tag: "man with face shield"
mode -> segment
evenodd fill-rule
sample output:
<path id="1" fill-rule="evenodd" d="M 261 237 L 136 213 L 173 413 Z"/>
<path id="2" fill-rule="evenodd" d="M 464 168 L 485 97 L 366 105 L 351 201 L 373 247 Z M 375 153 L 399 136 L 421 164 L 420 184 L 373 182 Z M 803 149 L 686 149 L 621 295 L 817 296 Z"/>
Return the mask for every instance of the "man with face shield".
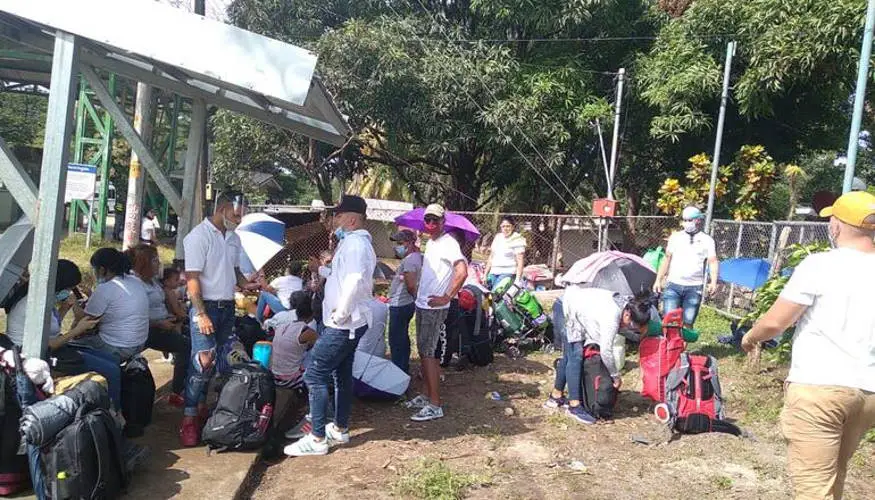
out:
<path id="1" fill-rule="evenodd" d="M 781 429 L 788 446 L 788 470 L 797 498 L 842 498 L 847 465 L 867 430 L 875 425 L 875 311 L 872 288 L 875 278 L 875 197 L 865 192 L 849 192 L 819 214 L 830 219 L 828 234 L 835 248 L 829 252 L 812 254 L 797 266 L 776 302 L 742 339 L 742 348 L 748 353 L 761 343 L 781 335 L 795 323 L 791 366 L 785 385 L 785 401 L 781 418 Z"/>
<path id="2" fill-rule="evenodd" d="M 199 224 L 184 238 L 184 252 L 187 290 L 192 306 L 190 310 L 191 338 L 191 360 L 186 381 L 184 415 L 180 430 L 180 439 L 183 446 L 196 446 L 200 440 L 201 429 L 207 417 L 206 396 L 208 385 L 215 370 L 216 354 L 231 337 L 235 316 L 234 286 L 244 286 L 248 282 L 239 269 L 240 240 L 234 231 L 241 221 L 245 208 L 242 193 L 226 192 L 217 197 L 214 213 Z"/>
<path id="3" fill-rule="evenodd" d="M 373 292 L 373 278 L 376 262 L 371 236 L 364 228 L 367 205 L 362 197 L 345 195 L 337 207 L 332 208 L 334 233 L 338 241 L 324 289 L 324 299 L 322 305 L 324 329 L 310 352 L 310 365 L 303 377 L 308 389 L 312 427 L 311 432 L 285 448 L 284 453 L 289 456 L 325 455 L 331 445 L 349 443 L 349 422 L 353 393 L 353 364 L 355 352 L 360 340 L 374 320 L 369 306 Z M 333 378 L 335 385 L 335 416 L 333 422 L 327 422 L 329 385 Z"/>
<path id="4" fill-rule="evenodd" d="M 655 293 L 663 293 L 663 313 L 682 307 L 684 325 L 690 329 L 695 322 L 702 299 L 702 291 L 705 281 L 705 265 L 709 267 L 710 280 L 707 290 L 709 295 L 715 294 L 719 272 L 714 240 L 702 231 L 704 216 L 697 207 L 689 206 L 682 211 L 683 230 L 675 232 L 669 237 L 665 256 L 659 268 L 653 289 Z"/>

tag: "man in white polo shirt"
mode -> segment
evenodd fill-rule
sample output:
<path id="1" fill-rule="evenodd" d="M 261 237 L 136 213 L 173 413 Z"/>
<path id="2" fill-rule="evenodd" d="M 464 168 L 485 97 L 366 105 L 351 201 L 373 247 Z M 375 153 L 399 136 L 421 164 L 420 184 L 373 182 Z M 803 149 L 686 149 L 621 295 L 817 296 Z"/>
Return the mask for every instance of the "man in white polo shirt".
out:
<path id="1" fill-rule="evenodd" d="M 742 339 L 742 348 L 749 352 L 762 342 L 775 338 L 795 324 L 790 371 L 785 386 L 785 400 L 780 426 L 788 445 L 788 469 L 797 499 L 841 498 L 848 464 L 866 431 L 875 425 L 875 304 L 872 297 L 875 277 L 875 196 L 865 192 L 851 192 L 840 197 L 834 204 L 821 212 L 821 217 L 830 217 L 829 236 L 835 248 L 829 252 L 810 255 L 797 266 L 777 301 Z"/>
<path id="2" fill-rule="evenodd" d="M 701 304 L 705 278 L 705 267 L 707 262 L 710 273 L 710 280 L 707 290 L 710 296 L 716 291 L 719 264 L 717 258 L 714 240 L 702 231 L 704 215 L 697 207 L 689 206 L 682 211 L 683 230 L 675 232 L 669 237 L 665 257 L 659 269 L 653 289 L 657 293 L 663 293 L 663 313 L 682 307 L 684 324 L 691 328 L 695 322 Z M 667 284 L 662 285 L 667 276 Z"/>
<path id="3" fill-rule="evenodd" d="M 240 222 L 245 209 L 242 195 L 238 193 L 223 193 L 217 199 L 214 214 L 195 227 L 184 239 L 184 250 L 187 290 L 192 306 L 189 312 L 191 327 L 191 361 L 186 382 L 184 415 L 180 430 L 180 439 L 183 446 L 196 446 L 200 440 L 201 430 L 207 416 L 206 395 L 210 380 L 215 370 L 217 350 L 231 337 L 235 318 L 234 286 L 243 286 L 248 282 L 239 270 L 240 239 L 234 231 Z"/>
<path id="4" fill-rule="evenodd" d="M 421 362 L 425 393 L 417 396 L 407 403 L 408 408 L 415 408 L 419 411 L 410 417 L 415 421 L 426 421 L 442 418 L 444 414 L 439 393 L 440 365 L 435 355 L 441 333 L 446 330 L 445 324 L 451 300 L 456 296 L 466 280 L 468 272 L 467 262 L 456 239 L 444 231 L 445 211 L 441 205 L 431 203 L 424 212 L 424 228 L 429 237 L 424 255 L 416 302 L 416 325 L 417 347 Z"/>

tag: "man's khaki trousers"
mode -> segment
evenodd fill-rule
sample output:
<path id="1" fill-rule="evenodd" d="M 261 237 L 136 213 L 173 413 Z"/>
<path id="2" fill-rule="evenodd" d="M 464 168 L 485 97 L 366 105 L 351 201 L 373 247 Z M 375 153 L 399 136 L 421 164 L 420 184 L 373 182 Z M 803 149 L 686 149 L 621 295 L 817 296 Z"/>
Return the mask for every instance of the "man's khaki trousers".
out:
<path id="1" fill-rule="evenodd" d="M 838 499 L 842 497 L 848 462 L 855 452 L 866 431 L 875 425 L 875 393 L 847 387 L 788 383 L 786 387 L 785 402 L 781 417 L 781 428 L 788 445 L 788 470 L 793 486 L 796 499 Z"/>

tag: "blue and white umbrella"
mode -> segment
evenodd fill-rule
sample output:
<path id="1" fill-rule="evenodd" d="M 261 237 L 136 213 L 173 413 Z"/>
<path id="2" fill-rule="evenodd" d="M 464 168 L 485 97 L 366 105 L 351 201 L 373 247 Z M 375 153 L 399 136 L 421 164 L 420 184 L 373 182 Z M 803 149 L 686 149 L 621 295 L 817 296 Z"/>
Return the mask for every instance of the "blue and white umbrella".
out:
<path id="1" fill-rule="evenodd" d="M 264 213 L 254 213 L 244 216 L 236 231 L 241 241 L 243 250 L 255 271 L 259 270 L 272 258 L 283 249 L 286 224 Z"/>

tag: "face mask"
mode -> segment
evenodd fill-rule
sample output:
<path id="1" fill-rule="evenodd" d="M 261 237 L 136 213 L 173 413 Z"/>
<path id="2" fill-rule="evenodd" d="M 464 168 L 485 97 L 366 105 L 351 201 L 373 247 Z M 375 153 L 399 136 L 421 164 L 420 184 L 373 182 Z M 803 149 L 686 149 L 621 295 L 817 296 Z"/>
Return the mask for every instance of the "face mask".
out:
<path id="1" fill-rule="evenodd" d="M 60 290 L 56 295 L 56 301 L 59 302 L 63 302 L 67 300 L 70 296 L 73 293 L 69 290 Z"/>
<path id="2" fill-rule="evenodd" d="M 399 245 L 394 247 L 394 249 L 395 253 L 398 258 L 404 258 L 407 254 L 407 247 L 403 245 Z"/>
<path id="3" fill-rule="evenodd" d="M 223 224 L 226 230 L 233 231 L 238 227 L 238 224 L 229 219 L 228 217 L 223 214 Z"/>
<path id="4" fill-rule="evenodd" d="M 99 274 L 96 268 L 92 267 L 92 273 L 95 277 L 96 283 L 99 284 L 105 283 L 107 281 L 105 277 L 99 275 Z"/>
<path id="5" fill-rule="evenodd" d="M 695 234 L 698 230 L 698 224 L 696 220 L 690 221 L 683 221 L 682 225 L 685 232 L 689 234 Z"/>
<path id="6" fill-rule="evenodd" d="M 430 234 L 432 234 L 436 233 L 439 227 L 438 223 L 432 222 L 425 222 L 424 225 L 425 231 Z"/>
<path id="7" fill-rule="evenodd" d="M 331 270 L 332 271 L 330 266 L 319 266 L 318 271 L 319 276 L 320 276 L 327 279 L 331 274 Z"/>
<path id="8" fill-rule="evenodd" d="M 837 245 L 838 231 L 833 232 L 832 225 L 828 228 L 828 238 L 830 246 L 833 249 L 837 248 Z"/>
<path id="9" fill-rule="evenodd" d="M 343 227 L 338 227 L 334 232 L 335 237 L 339 240 L 337 241 L 342 241 L 345 237 L 347 235 L 347 231 L 342 228 Z"/>

